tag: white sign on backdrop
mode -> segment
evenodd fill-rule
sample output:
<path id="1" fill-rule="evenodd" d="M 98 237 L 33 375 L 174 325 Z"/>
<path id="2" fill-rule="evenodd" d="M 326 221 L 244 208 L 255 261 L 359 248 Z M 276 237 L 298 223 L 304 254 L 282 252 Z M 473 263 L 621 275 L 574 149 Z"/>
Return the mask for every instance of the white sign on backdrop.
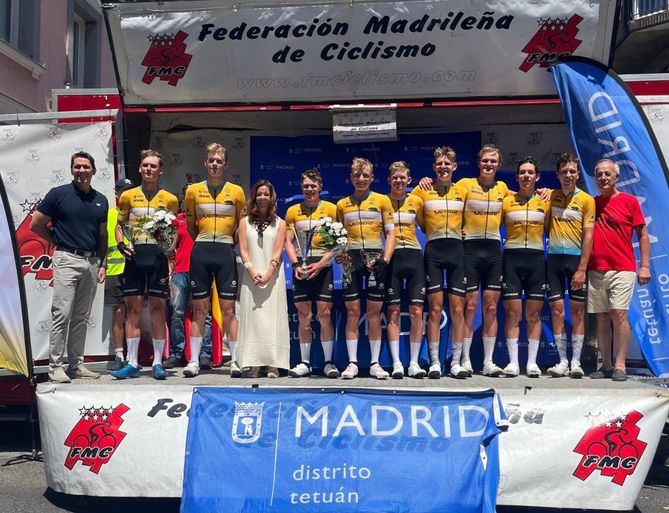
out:
<path id="1" fill-rule="evenodd" d="M 333 113 L 333 138 L 335 143 L 352 143 L 370 141 L 393 141 L 397 139 L 397 132 L 396 113 L 394 109 L 381 109 L 370 111 L 360 111 L 338 112 Z"/>
<path id="2" fill-rule="evenodd" d="M 536 389 L 529 391 L 499 391 L 509 422 L 509 430 L 499 436 L 501 469 L 498 504 L 621 510 L 631 510 L 652 462 L 669 409 L 669 398 L 650 388 L 599 390 L 574 396 L 574 390 Z M 146 386 L 138 387 L 119 383 L 107 386 L 66 385 L 40 384 L 37 395 L 48 486 L 60 492 L 82 495 L 176 497 L 181 496 L 185 445 L 192 390 L 190 386 Z M 90 435 L 97 432 L 105 433 L 104 439 Z M 426 453 L 417 456 L 424 461 Z"/>
<path id="3" fill-rule="evenodd" d="M 114 169 L 112 147 L 112 129 L 110 121 L 83 125 L 66 124 L 60 125 L 49 123 L 0 126 L 0 152 L 3 156 L 0 171 L 6 188 L 18 242 L 26 291 L 33 359 L 37 361 L 48 359 L 48 345 L 51 320 L 52 284 L 51 251 L 45 241 L 31 232 L 29 227 L 34 208 L 51 188 L 71 182 L 70 156 L 77 151 L 86 151 L 94 157 L 97 170 L 92 183 L 93 187 L 107 197 L 110 205 L 115 205 L 113 189 L 114 183 Z M 102 321 L 103 313 L 103 285 L 99 285 L 89 320 L 84 355 L 105 355 L 109 354 L 107 341 L 103 339 Z"/>
<path id="4" fill-rule="evenodd" d="M 237 102 L 253 103 L 351 100 L 355 99 L 543 95 L 556 93 L 546 67 L 558 57 L 578 54 L 607 64 L 616 4 L 613 0 L 533 0 L 525 2 L 466 0 L 359 2 L 332 0 L 328 5 L 299 0 L 290 2 L 227 2 L 213 1 L 166 3 L 118 4 L 106 9 L 124 102 L 129 105 L 194 104 Z"/>

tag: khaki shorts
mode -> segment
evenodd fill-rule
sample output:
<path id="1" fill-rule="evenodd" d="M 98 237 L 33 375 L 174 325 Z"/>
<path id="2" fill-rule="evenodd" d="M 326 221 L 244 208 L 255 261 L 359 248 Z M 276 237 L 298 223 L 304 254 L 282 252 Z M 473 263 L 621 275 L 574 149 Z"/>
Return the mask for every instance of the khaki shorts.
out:
<path id="1" fill-rule="evenodd" d="M 588 271 L 588 286 L 587 309 L 588 313 L 603 313 L 614 309 L 619 310 L 628 310 L 632 297 L 636 280 L 636 273 L 632 271 Z"/>

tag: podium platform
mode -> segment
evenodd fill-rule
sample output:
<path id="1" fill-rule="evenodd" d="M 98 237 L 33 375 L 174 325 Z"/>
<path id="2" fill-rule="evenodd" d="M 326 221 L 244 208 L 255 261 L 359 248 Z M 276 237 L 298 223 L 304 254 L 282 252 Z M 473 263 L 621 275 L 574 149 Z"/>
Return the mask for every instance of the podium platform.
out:
<path id="1" fill-rule="evenodd" d="M 40 383 L 37 393 L 47 485 L 57 491 L 77 495 L 106 496 L 181 497 L 185 444 L 193 390 L 200 387 L 271 387 L 312 390 L 335 389 L 346 391 L 371 388 L 389 393 L 466 393 L 494 389 L 498 394 L 507 416 L 508 429 L 499 436 L 501 473 L 498 494 L 499 505 L 621 510 L 632 509 L 652 462 L 669 409 L 669 392 L 664 381 L 645 378 L 632 378 L 622 383 L 603 380 L 540 377 L 492 378 L 479 375 L 463 380 L 449 378 L 416 380 L 411 378 L 381 381 L 364 376 L 350 381 L 314 376 L 303 378 L 230 378 L 226 368 L 203 371 L 197 378 L 183 379 L 180 369 L 171 370 L 166 381 L 155 381 L 147 367 L 137 379 L 118 381 L 106 374 L 97 380 L 76 380 L 69 384 Z M 414 464 L 429 465 L 429 450 L 407 443 L 406 450 Z"/>

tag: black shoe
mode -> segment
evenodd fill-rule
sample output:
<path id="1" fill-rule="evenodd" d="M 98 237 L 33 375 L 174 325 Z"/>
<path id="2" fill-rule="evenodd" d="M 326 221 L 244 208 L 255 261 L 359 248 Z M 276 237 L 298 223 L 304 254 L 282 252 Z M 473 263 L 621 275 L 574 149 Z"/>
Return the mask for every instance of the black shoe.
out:
<path id="1" fill-rule="evenodd" d="M 614 368 L 611 374 L 611 377 L 612 381 L 617 381 L 621 382 L 627 380 L 627 375 L 625 370 Z"/>
<path id="2" fill-rule="evenodd" d="M 163 363 L 162 365 L 164 369 L 173 369 L 173 368 L 182 366 L 182 359 L 174 355 L 170 355 Z"/>
<path id="3" fill-rule="evenodd" d="M 601 366 L 598 370 L 590 374 L 590 379 L 607 379 L 611 378 L 613 373 L 613 369 L 607 369 Z"/>
<path id="4" fill-rule="evenodd" d="M 200 356 L 199 360 L 199 364 L 201 369 L 211 369 L 213 365 L 212 366 L 212 362 L 211 357 L 207 356 Z"/>

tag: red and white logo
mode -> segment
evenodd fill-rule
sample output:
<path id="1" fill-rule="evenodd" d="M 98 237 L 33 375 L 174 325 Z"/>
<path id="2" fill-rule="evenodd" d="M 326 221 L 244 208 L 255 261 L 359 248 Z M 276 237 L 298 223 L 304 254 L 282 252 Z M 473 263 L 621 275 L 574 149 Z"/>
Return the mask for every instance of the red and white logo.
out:
<path id="1" fill-rule="evenodd" d="M 590 428 L 583 436 L 573 451 L 583 455 L 573 475 L 584 481 L 594 472 L 598 471 L 603 476 L 612 477 L 611 481 L 617 485 L 622 486 L 628 476 L 634 473 L 646 447 L 647 443 L 638 439 L 640 430 L 636 423 L 644 416 L 635 409 L 627 414 L 615 417 L 599 425 Z"/>
<path id="2" fill-rule="evenodd" d="M 151 84 L 155 78 L 165 81 L 170 85 L 176 87 L 179 80 L 184 77 L 192 58 L 191 54 L 186 53 L 186 45 L 184 41 L 188 36 L 186 32 L 180 31 L 176 34 L 163 34 L 148 36 L 151 44 L 141 63 L 141 64 L 147 68 L 141 81 L 146 84 Z"/>
<path id="3" fill-rule="evenodd" d="M 79 409 L 80 418 L 63 443 L 70 448 L 64 464 L 70 471 L 79 460 L 84 466 L 88 466 L 90 471 L 97 474 L 104 464 L 108 463 L 118 447 L 127 434 L 119 429 L 124 421 L 122 416 L 130 409 L 122 403 L 114 408 L 97 407 L 93 406 L 89 408 L 83 407 Z"/>
<path id="4" fill-rule="evenodd" d="M 16 230 L 16 237 L 20 256 L 22 275 L 35 274 L 35 279 L 48 281 L 51 286 L 53 277 L 52 260 L 53 253 L 55 248 L 49 244 L 46 240 L 40 237 L 30 230 L 30 224 L 37 204 L 26 200 L 21 205 L 27 215 L 19 225 Z"/>
<path id="5" fill-rule="evenodd" d="M 539 29 L 522 50 L 527 56 L 519 68 L 522 72 L 527 72 L 536 65 L 545 68 L 562 58 L 573 54 L 582 41 L 576 38 L 579 31 L 578 24 L 584 19 L 577 14 L 573 14 L 570 18 L 556 18 L 538 19 Z"/>

